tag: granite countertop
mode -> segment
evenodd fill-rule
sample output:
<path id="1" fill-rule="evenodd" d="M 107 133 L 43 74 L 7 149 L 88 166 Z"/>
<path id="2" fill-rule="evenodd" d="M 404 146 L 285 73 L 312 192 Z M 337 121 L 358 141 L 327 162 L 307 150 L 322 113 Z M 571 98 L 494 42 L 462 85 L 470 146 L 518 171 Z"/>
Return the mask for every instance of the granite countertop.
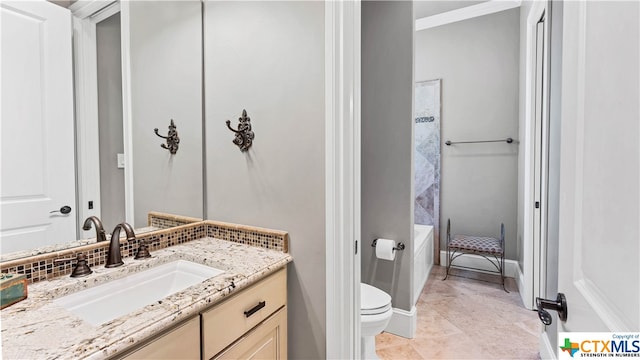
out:
<path id="1" fill-rule="evenodd" d="M 289 254 L 267 249 L 211 238 L 205 238 L 152 252 L 152 259 L 136 260 L 127 257 L 123 266 L 115 268 L 94 267 L 91 275 L 79 278 L 64 277 L 28 285 L 28 299 L 0 311 L 2 343 L 2 359 L 36 358 L 40 359 L 75 358 L 101 359 L 115 355 L 155 334 L 195 315 L 205 309 L 283 267 L 293 259 Z M 53 299 L 104 283 L 151 267 L 176 260 L 186 260 L 218 268 L 225 272 L 143 308 L 98 326 L 91 325 L 54 303 Z"/>

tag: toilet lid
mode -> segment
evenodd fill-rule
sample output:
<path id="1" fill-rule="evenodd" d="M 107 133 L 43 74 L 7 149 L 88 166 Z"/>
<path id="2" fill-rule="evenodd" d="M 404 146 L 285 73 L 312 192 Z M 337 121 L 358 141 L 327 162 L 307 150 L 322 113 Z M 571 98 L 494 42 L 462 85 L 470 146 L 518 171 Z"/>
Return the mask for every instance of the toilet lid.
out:
<path id="1" fill-rule="evenodd" d="M 361 283 L 361 315 L 367 315 L 380 314 L 390 309 L 391 305 L 391 297 L 385 292 L 379 289 L 365 283 Z"/>

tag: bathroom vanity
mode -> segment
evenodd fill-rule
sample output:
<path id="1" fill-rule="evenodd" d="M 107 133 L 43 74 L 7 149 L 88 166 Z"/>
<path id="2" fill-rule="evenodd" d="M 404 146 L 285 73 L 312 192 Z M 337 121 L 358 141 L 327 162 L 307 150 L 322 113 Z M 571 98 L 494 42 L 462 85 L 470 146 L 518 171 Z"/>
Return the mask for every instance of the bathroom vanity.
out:
<path id="1" fill-rule="evenodd" d="M 29 284 L 29 298 L 0 312 L 2 332 L 2 354 L 4 359 L 31 358 L 149 359 L 174 358 L 190 359 L 261 358 L 287 359 L 287 288 L 286 265 L 293 260 L 287 252 L 288 234 L 282 232 L 209 221 L 203 221 L 174 228 L 169 231 L 190 233 L 193 239 L 163 235 L 159 243 L 171 238 L 167 247 L 151 249 L 152 259 L 136 260 L 125 251 L 124 266 L 106 269 L 103 265 L 92 265 L 93 274 L 79 278 L 72 278 L 67 275 Z M 102 323 L 93 324 L 75 313 L 72 307 L 61 306 L 59 299 L 106 284 L 116 284 L 132 276 L 177 261 L 184 261 L 218 269 L 224 272 Z M 129 300 L 125 290 L 117 300 L 124 302 L 112 306 L 125 306 Z M 176 238 L 184 242 L 172 245 Z"/>
<path id="2" fill-rule="evenodd" d="M 286 331 L 287 320 L 286 299 L 286 270 L 282 269 L 259 281 L 222 302 L 202 311 L 197 315 L 134 348 L 132 352 L 116 358 L 131 359 L 248 359 L 254 358 L 267 359 L 286 359 L 286 346 L 287 342 Z"/>

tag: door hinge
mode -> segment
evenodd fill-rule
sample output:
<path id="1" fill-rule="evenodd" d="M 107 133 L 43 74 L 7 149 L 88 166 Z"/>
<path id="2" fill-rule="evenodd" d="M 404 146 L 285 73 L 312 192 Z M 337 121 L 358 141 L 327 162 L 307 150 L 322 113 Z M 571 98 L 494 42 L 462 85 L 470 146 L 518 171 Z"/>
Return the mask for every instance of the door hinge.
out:
<path id="1" fill-rule="evenodd" d="M 357 256 L 358 252 L 358 240 L 356 240 L 355 243 L 355 253 Z"/>
<path id="2" fill-rule="evenodd" d="M 540 202 L 538 201 L 536 201 L 534 206 L 535 206 L 536 209 L 539 209 L 540 207 Z"/>

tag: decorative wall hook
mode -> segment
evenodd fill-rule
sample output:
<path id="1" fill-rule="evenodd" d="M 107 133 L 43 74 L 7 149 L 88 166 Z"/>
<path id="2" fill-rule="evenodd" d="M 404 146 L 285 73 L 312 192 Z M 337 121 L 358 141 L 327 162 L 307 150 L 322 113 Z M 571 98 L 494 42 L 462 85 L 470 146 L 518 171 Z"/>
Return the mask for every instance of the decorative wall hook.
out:
<path id="1" fill-rule="evenodd" d="M 239 120 L 238 130 L 233 129 L 230 125 L 231 121 L 227 119 L 226 123 L 228 128 L 235 133 L 235 137 L 233 143 L 239 147 L 242 152 L 247 151 L 252 145 L 252 141 L 254 138 L 254 134 L 251 126 L 250 119 L 247 115 L 246 110 L 243 110 L 242 115 Z"/>
<path id="2" fill-rule="evenodd" d="M 171 154 L 176 154 L 178 150 L 180 140 L 173 120 L 172 118 L 170 124 L 168 127 L 168 134 L 166 137 L 159 134 L 158 132 L 158 128 L 155 128 L 154 131 L 156 135 L 166 140 L 166 144 L 161 144 L 160 146 L 165 149 L 169 150 Z"/>

